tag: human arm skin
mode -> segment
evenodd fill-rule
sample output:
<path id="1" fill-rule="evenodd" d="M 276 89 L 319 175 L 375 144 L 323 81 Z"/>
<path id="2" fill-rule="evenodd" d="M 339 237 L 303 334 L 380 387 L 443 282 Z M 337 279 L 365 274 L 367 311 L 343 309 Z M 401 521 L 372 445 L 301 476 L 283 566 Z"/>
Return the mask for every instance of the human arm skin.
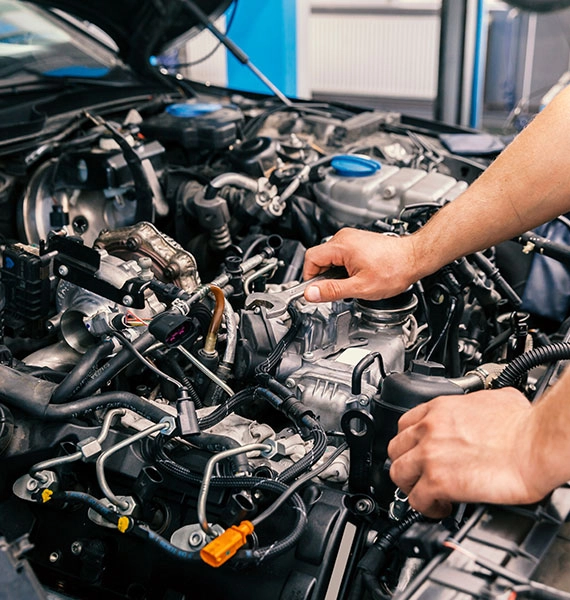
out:
<path id="1" fill-rule="evenodd" d="M 413 283 L 458 258 L 489 247 L 529 230 L 570 210 L 570 88 L 566 88 L 529 124 L 466 191 L 438 212 L 417 233 L 400 238 L 344 228 L 325 244 L 311 248 L 306 252 L 303 278 L 309 279 L 335 265 L 346 267 L 349 277 L 343 280 L 324 280 L 306 287 L 305 296 L 308 301 L 329 301 L 349 297 L 376 299 L 393 296 L 403 291 Z"/>
<path id="2" fill-rule="evenodd" d="M 387 450 L 391 461 L 390 476 L 403 492 L 408 494 L 410 506 L 429 517 L 440 518 L 450 513 L 452 502 L 479 502 L 509 504 L 526 504 L 539 501 L 552 490 L 570 479 L 570 435 L 570 370 L 566 370 L 556 384 L 533 405 L 514 388 L 476 392 L 462 396 L 443 396 L 411 409 L 400 418 L 397 436 L 391 440 Z"/>

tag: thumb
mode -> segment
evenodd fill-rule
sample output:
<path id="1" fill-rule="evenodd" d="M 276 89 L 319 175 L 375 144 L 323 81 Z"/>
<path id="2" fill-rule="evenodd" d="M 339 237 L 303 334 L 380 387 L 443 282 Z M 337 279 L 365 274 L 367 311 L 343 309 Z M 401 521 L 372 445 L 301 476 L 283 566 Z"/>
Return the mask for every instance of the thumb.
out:
<path id="1" fill-rule="evenodd" d="M 342 279 L 327 279 L 312 283 L 305 289 L 304 296 L 307 301 L 312 302 L 321 302 L 334 301 L 343 299 L 353 297 L 356 288 L 353 277 Z"/>

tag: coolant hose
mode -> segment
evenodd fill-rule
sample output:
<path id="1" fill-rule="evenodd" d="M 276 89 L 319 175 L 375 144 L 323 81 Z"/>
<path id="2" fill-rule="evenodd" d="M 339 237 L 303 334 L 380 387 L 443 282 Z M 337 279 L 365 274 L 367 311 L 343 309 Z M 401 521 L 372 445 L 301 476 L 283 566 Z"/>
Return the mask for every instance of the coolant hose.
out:
<path id="1" fill-rule="evenodd" d="M 129 349 L 125 348 L 120 351 L 99 369 L 94 374 L 81 388 L 77 393 L 77 397 L 84 397 L 89 396 L 95 393 L 108 381 L 112 379 L 121 371 L 131 363 L 138 360 Z M 146 331 L 131 343 L 142 354 L 155 343 L 156 339 L 150 332 Z"/>
<path id="2" fill-rule="evenodd" d="M 57 404 L 65 402 L 69 399 L 72 399 L 87 381 L 89 376 L 101 359 L 107 356 L 113 351 L 114 347 L 112 340 L 104 340 L 98 344 L 89 348 L 74 367 L 57 387 L 54 391 L 51 398 L 52 403 Z"/>
<path id="3" fill-rule="evenodd" d="M 96 409 L 125 408 L 135 412 L 154 422 L 160 422 L 163 418 L 172 416 L 171 414 L 164 411 L 156 405 L 144 400 L 135 394 L 123 391 L 113 391 L 79 399 L 62 405 L 48 405 L 45 410 L 43 417 L 48 420 L 67 420 L 74 417 Z"/>
<path id="4" fill-rule="evenodd" d="M 494 381 L 492 387 L 496 389 L 505 387 L 514 386 L 520 377 L 536 366 L 559 360 L 570 359 L 570 342 L 557 342 L 552 344 L 535 348 L 522 354 L 511 361 Z"/>
<path id="5" fill-rule="evenodd" d="M 157 423 L 169 415 L 156 405 L 146 401 L 134 394 L 127 392 L 108 392 L 62 404 L 50 405 L 50 399 L 57 386 L 50 382 L 22 373 L 4 365 L 0 365 L 0 400 L 12 407 L 23 411 L 32 416 L 47 420 L 68 420 L 73 417 L 99 408 L 128 408 Z"/>

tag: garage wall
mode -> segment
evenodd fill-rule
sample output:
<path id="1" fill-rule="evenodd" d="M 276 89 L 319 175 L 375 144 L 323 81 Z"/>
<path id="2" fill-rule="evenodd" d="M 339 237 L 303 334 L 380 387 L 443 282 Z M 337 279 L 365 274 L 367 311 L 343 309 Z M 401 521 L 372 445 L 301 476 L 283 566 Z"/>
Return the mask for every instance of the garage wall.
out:
<path id="1" fill-rule="evenodd" d="M 369 96 L 380 95 L 396 98 L 433 99 L 437 92 L 437 64 L 439 41 L 439 3 L 428 3 L 408 5 L 404 3 L 385 5 L 362 2 L 343 3 L 313 2 L 310 18 L 309 47 L 309 67 L 312 94 L 345 94 Z"/>
<path id="2" fill-rule="evenodd" d="M 239 0 L 238 10 L 229 35 L 248 55 L 251 59 L 280 89 L 293 96 L 309 98 L 319 94 L 381 95 L 400 98 L 433 99 L 437 88 L 437 67 L 440 2 L 431 0 L 418 1 L 362 0 L 267 0 L 261 4 L 258 0 Z M 186 75 L 215 84 L 256 91 L 268 91 L 260 82 L 221 47 L 211 58 L 186 70 Z M 218 44 L 211 32 L 205 31 L 187 43 L 185 60 L 193 61 L 207 54 Z M 231 10 L 216 23 L 224 30 L 231 15 Z"/>

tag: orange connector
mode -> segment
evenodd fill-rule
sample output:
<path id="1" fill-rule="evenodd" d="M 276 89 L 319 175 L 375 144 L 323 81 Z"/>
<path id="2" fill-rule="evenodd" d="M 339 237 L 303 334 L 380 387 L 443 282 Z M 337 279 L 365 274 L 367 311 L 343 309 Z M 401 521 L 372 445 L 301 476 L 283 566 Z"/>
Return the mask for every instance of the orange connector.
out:
<path id="1" fill-rule="evenodd" d="M 204 562 L 213 567 L 221 566 L 235 554 L 239 548 L 243 546 L 246 542 L 246 536 L 250 534 L 254 531 L 254 525 L 249 521 L 243 521 L 238 525 L 234 525 L 227 529 L 203 548 L 200 550 L 200 556 Z"/>

